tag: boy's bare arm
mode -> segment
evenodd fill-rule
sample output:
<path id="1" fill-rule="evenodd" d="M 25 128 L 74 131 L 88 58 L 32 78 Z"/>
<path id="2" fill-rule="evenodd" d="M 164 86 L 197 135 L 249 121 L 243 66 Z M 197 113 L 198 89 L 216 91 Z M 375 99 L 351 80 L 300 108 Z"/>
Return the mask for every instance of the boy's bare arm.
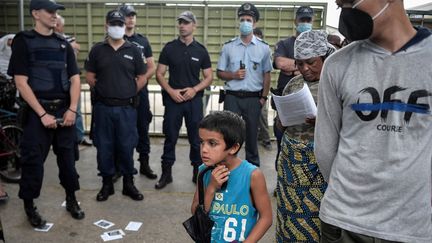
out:
<path id="1" fill-rule="evenodd" d="M 243 243 L 248 243 L 257 242 L 260 240 L 270 227 L 272 223 L 272 209 L 269 195 L 267 189 L 265 178 L 262 172 L 258 169 L 253 171 L 251 178 L 251 193 L 252 199 L 257 210 L 258 210 L 259 216 L 258 220 L 256 224 L 247 238 Z"/>

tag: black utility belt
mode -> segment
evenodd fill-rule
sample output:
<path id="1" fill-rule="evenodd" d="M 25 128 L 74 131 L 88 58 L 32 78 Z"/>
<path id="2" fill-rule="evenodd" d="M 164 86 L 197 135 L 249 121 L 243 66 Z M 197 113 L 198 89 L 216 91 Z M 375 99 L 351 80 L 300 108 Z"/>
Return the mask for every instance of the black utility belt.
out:
<path id="1" fill-rule="evenodd" d="M 261 91 L 255 92 L 241 91 L 237 91 L 225 90 L 226 94 L 232 95 L 240 98 L 244 98 L 257 97 L 261 97 L 262 92 Z"/>
<path id="2" fill-rule="evenodd" d="M 39 102 L 44 109 L 48 112 L 53 112 L 57 111 L 62 108 L 68 107 L 70 103 L 69 100 L 65 99 L 54 99 L 50 100 L 44 99 L 38 99 Z"/>
<path id="3" fill-rule="evenodd" d="M 137 107 L 139 103 L 139 97 L 137 96 L 136 96 L 126 99 L 111 98 L 97 97 L 96 101 L 98 101 L 108 106 L 126 106 L 130 105 L 134 107 Z"/>

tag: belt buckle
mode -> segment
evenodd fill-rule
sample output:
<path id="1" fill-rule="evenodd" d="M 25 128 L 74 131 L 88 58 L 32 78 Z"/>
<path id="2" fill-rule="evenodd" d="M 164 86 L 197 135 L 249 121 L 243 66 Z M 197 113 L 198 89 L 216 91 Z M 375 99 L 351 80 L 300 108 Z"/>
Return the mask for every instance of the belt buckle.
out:
<path id="1" fill-rule="evenodd" d="M 56 105 L 58 105 L 62 103 L 63 101 L 60 99 L 56 99 L 51 101 L 53 102 L 52 103 Z"/>

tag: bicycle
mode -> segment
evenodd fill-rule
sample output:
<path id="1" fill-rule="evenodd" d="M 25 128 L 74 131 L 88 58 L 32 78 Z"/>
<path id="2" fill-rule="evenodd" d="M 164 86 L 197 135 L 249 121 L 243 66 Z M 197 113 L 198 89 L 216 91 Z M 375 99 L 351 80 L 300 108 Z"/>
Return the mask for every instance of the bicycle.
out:
<path id="1" fill-rule="evenodd" d="M 0 108 L 0 176 L 7 182 L 18 183 L 21 178 L 21 172 L 19 162 L 20 158 L 20 154 L 19 145 L 23 131 L 20 127 L 16 125 L 16 113 L 11 112 Z"/>
<path id="2" fill-rule="evenodd" d="M 17 103 L 15 98 L 16 92 L 15 84 L 12 80 L 1 74 L 0 77 L 0 177 L 7 182 L 18 183 L 21 177 L 21 173 L 19 163 L 20 156 L 19 145 L 22 134 L 22 130 L 19 126 L 17 122 L 19 120 L 15 112 Z"/>

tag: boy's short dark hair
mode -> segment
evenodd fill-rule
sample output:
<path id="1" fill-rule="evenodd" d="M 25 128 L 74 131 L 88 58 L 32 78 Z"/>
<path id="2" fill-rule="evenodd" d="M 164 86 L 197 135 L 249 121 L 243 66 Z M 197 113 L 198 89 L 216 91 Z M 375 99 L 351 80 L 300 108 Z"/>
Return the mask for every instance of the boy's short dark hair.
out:
<path id="1" fill-rule="evenodd" d="M 240 144 L 240 149 L 244 142 L 245 136 L 245 123 L 243 119 L 238 115 L 230 111 L 215 111 L 203 118 L 198 127 L 204 129 L 211 131 L 218 132 L 222 134 L 226 145 L 226 149 L 232 148 L 236 144 Z"/>

